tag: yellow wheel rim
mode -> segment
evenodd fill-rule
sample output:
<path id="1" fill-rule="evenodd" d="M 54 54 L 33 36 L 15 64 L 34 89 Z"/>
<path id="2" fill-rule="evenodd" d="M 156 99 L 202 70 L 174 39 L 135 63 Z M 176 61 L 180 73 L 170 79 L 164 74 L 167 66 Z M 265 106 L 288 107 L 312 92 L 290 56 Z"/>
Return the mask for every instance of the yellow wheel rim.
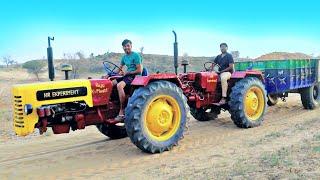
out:
<path id="1" fill-rule="evenodd" d="M 246 117 L 250 120 L 254 121 L 259 119 L 263 113 L 265 107 L 265 101 L 264 94 L 261 88 L 257 87 L 253 86 L 255 87 L 251 87 L 246 93 L 244 99 L 244 108 Z"/>
<path id="2" fill-rule="evenodd" d="M 157 141 L 165 141 L 171 138 L 176 133 L 179 128 L 181 119 L 181 113 L 179 105 L 176 99 L 170 96 L 166 95 L 159 95 L 154 98 L 147 104 L 144 116 L 144 128 L 148 135 L 153 139 Z"/>

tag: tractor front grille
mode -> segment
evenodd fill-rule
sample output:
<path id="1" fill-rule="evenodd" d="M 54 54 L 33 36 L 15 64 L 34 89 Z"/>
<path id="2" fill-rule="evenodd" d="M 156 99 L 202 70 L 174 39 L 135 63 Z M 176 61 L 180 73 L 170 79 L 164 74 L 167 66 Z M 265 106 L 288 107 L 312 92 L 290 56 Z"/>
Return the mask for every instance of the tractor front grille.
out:
<path id="1" fill-rule="evenodd" d="M 24 109 L 22 101 L 22 97 L 20 96 L 14 96 L 14 126 L 18 128 L 24 128 L 23 109 Z"/>

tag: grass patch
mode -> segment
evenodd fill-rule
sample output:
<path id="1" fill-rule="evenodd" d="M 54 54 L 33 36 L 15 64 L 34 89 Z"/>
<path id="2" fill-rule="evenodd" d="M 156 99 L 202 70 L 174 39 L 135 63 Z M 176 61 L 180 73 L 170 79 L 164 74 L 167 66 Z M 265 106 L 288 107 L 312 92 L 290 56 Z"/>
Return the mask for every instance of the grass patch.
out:
<path id="1" fill-rule="evenodd" d="M 244 159 L 242 159 L 238 160 L 233 166 L 233 169 L 230 174 L 231 177 L 236 176 L 243 176 L 249 174 L 250 172 L 254 172 L 256 170 L 256 166 L 255 166 L 249 162 Z"/>
<path id="2" fill-rule="evenodd" d="M 278 167 L 280 166 L 289 167 L 293 165 L 292 158 L 291 160 L 290 154 L 291 154 L 287 148 L 283 148 L 273 153 L 266 153 L 261 156 L 261 163 L 269 167 Z"/>
<path id="3" fill-rule="evenodd" d="M 270 139 L 276 138 L 284 136 L 285 135 L 279 132 L 273 132 L 271 133 L 266 135 L 265 138 Z"/>
<path id="4" fill-rule="evenodd" d="M 320 141 L 320 134 L 314 136 L 316 137 L 314 138 L 316 141 Z"/>
<path id="5" fill-rule="evenodd" d="M 295 132 L 300 131 L 301 131 L 307 130 L 308 126 L 310 126 L 314 123 L 318 121 L 319 120 L 315 118 L 311 120 L 303 123 L 304 124 L 295 124 L 293 129 L 292 127 L 279 132 L 272 132 L 266 135 L 262 138 L 254 142 L 250 142 L 249 145 L 250 147 L 254 147 L 254 146 L 268 142 L 274 139 L 287 136 L 291 136 L 295 134 Z M 318 141 L 320 141 L 320 135 L 318 135 Z"/>
<path id="6" fill-rule="evenodd" d="M 238 158 L 240 159 L 235 159 L 235 161 L 231 166 L 227 166 L 228 168 L 225 167 L 221 169 L 221 168 L 206 169 L 211 172 L 210 175 L 211 173 L 214 177 L 214 179 L 232 179 L 236 177 L 243 177 L 241 178 L 247 177 L 251 174 L 257 171 L 257 166 L 256 164 L 251 162 L 251 159 L 243 158 Z M 196 179 L 199 179 L 199 176 L 197 174 L 193 174 Z M 200 178 L 202 176 L 201 174 Z"/>
<path id="7" fill-rule="evenodd" d="M 282 132 L 273 132 L 271 133 L 266 135 L 262 138 L 254 142 L 252 142 L 248 145 L 251 147 L 261 144 L 262 144 L 271 140 L 274 139 L 285 136 L 286 135 Z"/>
<path id="8" fill-rule="evenodd" d="M 313 148 L 313 152 L 320 153 L 320 146 L 317 146 Z"/>
<path id="9" fill-rule="evenodd" d="M 300 130 L 301 131 L 306 129 L 305 126 L 304 126 L 301 124 L 296 124 L 295 127 L 296 130 Z M 307 123 L 303 125 L 309 125 Z"/>

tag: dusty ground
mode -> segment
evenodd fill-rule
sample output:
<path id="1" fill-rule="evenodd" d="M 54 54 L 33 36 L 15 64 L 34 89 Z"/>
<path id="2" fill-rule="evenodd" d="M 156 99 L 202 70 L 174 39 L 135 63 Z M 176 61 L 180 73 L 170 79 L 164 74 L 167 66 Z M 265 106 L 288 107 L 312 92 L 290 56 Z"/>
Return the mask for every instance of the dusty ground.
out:
<path id="1" fill-rule="evenodd" d="M 25 79 L 32 81 L 32 77 L 24 76 L 19 76 L 9 79 L 7 73 L 0 73 L 0 175 L 0 179 L 12 179 L 41 178 L 46 176 L 52 179 L 70 179 L 75 177 L 85 179 L 104 179 L 108 178 L 123 179 L 136 179 L 140 178 L 163 179 L 284 179 L 320 179 L 320 110 L 308 111 L 303 109 L 299 99 L 299 95 L 292 95 L 286 103 L 281 102 L 276 106 L 269 108 L 263 125 L 257 128 L 249 129 L 239 129 L 232 122 L 227 112 L 223 113 L 217 120 L 206 122 L 198 122 L 192 119 L 189 124 L 189 130 L 185 133 L 185 137 L 172 151 L 153 155 L 143 153 L 134 146 L 128 138 L 112 141 L 102 135 L 93 127 L 89 127 L 84 130 L 64 135 L 54 135 L 50 133 L 40 136 L 35 135 L 24 138 L 16 138 L 12 132 L 10 105 L 9 94 L 10 85 Z"/>

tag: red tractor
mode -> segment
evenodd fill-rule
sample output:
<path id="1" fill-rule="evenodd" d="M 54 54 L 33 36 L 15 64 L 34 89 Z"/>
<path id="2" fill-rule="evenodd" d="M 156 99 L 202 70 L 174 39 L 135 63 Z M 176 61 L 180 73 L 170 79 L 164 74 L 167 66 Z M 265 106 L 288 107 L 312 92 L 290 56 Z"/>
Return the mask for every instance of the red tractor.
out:
<path id="1" fill-rule="evenodd" d="M 114 121 L 119 111 L 119 102 L 117 88 L 112 87 L 111 80 L 121 77 L 114 73 L 119 67 L 111 62 L 105 61 L 104 66 L 110 76 L 99 79 L 77 80 L 66 80 L 13 86 L 13 91 L 15 111 L 14 120 L 15 131 L 19 135 L 25 135 L 31 133 L 35 127 L 40 129 L 41 133 L 45 132 L 48 127 L 52 127 L 54 134 L 67 133 L 71 130 L 82 129 L 90 125 L 96 125 L 100 132 L 113 139 L 129 136 L 132 142 L 143 151 L 153 153 L 159 153 L 173 148 L 183 136 L 190 110 L 192 116 L 199 121 L 206 121 L 217 117 L 221 110 L 228 110 L 234 123 L 240 128 L 249 128 L 259 126 L 262 122 L 267 100 L 262 73 L 257 71 L 234 72 L 229 82 L 228 104 L 221 106 L 214 105 L 221 99 L 221 84 L 218 75 L 215 71 L 217 65 L 211 62 L 204 63 L 204 72 L 185 72 L 180 74 L 172 73 L 147 74 L 145 68 L 142 76 L 136 76 L 131 86 L 126 89 L 127 99 L 127 105 L 125 109 L 125 119 L 123 127 Z M 174 57 L 175 67 L 177 73 L 177 43 L 175 40 Z"/>

